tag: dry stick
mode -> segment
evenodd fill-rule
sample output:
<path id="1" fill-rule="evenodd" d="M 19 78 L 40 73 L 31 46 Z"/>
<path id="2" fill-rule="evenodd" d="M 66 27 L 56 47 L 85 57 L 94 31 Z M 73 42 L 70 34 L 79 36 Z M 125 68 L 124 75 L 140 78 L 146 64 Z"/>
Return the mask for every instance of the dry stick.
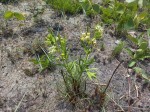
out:
<path id="1" fill-rule="evenodd" d="M 105 89 L 103 93 L 107 93 L 106 92 L 109 86 L 112 79 L 120 65 L 124 62 L 122 61 L 121 61 L 113 72 L 113 74 L 112 74 L 110 79 L 109 80 Z"/>
<path id="2" fill-rule="evenodd" d="M 131 91 L 131 81 L 130 76 L 127 77 L 128 81 L 128 103 L 129 107 L 128 108 L 128 112 L 131 112 L 131 106 L 130 101 L 131 93 L 130 95 Z"/>
<path id="3" fill-rule="evenodd" d="M 19 108 L 26 94 L 26 92 L 25 92 L 22 98 L 18 104 L 14 112 L 18 112 L 17 111 Z"/>
<path id="4" fill-rule="evenodd" d="M 122 110 L 119 111 L 124 112 L 125 112 L 123 108 L 120 106 L 122 105 L 120 105 L 113 99 L 107 94 L 107 95 L 115 104 L 116 105 Z"/>

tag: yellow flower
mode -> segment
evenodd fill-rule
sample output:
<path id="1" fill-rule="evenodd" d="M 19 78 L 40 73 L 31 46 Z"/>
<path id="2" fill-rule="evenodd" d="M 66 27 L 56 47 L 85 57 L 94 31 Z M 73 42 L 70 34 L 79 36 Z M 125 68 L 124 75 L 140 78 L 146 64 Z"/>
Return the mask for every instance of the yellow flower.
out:
<path id="1" fill-rule="evenodd" d="M 58 50 L 56 50 L 56 46 L 52 46 L 50 47 L 49 48 L 49 53 L 54 53 Z"/>
<path id="2" fill-rule="evenodd" d="M 97 43 L 95 38 L 92 39 L 92 44 L 95 45 L 97 44 L 95 43 Z"/>
<path id="3" fill-rule="evenodd" d="M 86 35 L 89 36 L 90 36 L 90 32 L 87 32 Z"/>
<path id="4" fill-rule="evenodd" d="M 102 33 L 103 33 L 104 30 L 102 26 L 98 25 L 96 25 L 95 28 L 97 30 Z"/>
<path id="5" fill-rule="evenodd" d="M 82 33 L 82 37 L 85 37 L 86 35 L 86 33 Z"/>
<path id="6" fill-rule="evenodd" d="M 86 33 L 82 33 L 80 40 L 81 38 L 81 41 L 88 41 L 90 38 L 90 33 L 88 32 Z"/>
<path id="7" fill-rule="evenodd" d="M 95 28 L 94 38 L 99 39 L 102 37 L 103 33 L 104 30 L 102 26 L 98 25 L 96 25 Z"/>

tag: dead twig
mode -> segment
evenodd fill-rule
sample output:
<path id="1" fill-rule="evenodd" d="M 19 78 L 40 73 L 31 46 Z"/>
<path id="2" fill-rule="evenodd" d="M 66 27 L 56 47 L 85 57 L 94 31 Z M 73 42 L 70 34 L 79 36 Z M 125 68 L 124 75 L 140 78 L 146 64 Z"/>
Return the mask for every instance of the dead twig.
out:
<path id="1" fill-rule="evenodd" d="M 115 104 L 116 105 L 122 110 L 118 110 L 117 112 L 125 112 L 123 108 L 118 104 L 117 103 L 114 99 L 112 99 L 107 93 L 107 95 Z"/>
<path id="2" fill-rule="evenodd" d="M 131 76 L 127 77 L 128 83 L 128 112 L 131 112 L 131 105 L 130 100 L 131 94 L 130 96 L 131 90 L 131 81 L 130 77 Z"/>
<path id="3" fill-rule="evenodd" d="M 19 108 L 26 94 L 26 92 L 25 92 L 22 98 L 18 104 L 14 112 L 18 112 L 17 111 Z"/>
<path id="4" fill-rule="evenodd" d="M 109 80 L 105 89 L 103 93 L 107 93 L 106 92 L 109 86 L 111 81 L 117 70 L 123 62 L 124 61 L 121 61 L 113 72 L 113 74 L 112 74 L 110 79 Z"/>

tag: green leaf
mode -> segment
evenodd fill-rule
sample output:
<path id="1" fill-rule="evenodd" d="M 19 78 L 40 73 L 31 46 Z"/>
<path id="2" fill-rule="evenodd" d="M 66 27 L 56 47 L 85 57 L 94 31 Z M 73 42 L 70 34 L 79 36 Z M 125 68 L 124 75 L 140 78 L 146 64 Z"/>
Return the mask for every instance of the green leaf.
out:
<path id="1" fill-rule="evenodd" d="M 133 67 L 136 63 L 136 61 L 131 61 L 128 66 L 131 67 Z"/>
<path id="2" fill-rule="evenodd" d="M 4 18 L 6 19 L 10 19 L 13 18 L 14 14 L 14 13 L 10 11 L 6 11 L 4 14 Z"/>
<path id="3" fill-rule="evenodd" d="M 138 45 L 138 39 L 137 39 L 130 35 L 127 35 L 128 39 L 137 45 Z"/>
<path id="4" fill-rule="evenodd" d="M 134 55 L 134 59 L 143 60 L 150 57 L 150 53 L 149 49 L 144 50 L 140 49 L 136 50 L 136 51 Z"/>
<path id="5" fill-rule="evenodd" d="M 112 15 L 113 10 L 109 8 L 101 8 L 102 11 L 104 15 L 109 17 L 110 16 Z"/>
<path id="6" fill-rule="evenodd" d="M 124 24 L 124 28 L 125 30 L 129 30 L 134 28 L 134 22 L 132 17 L 129 17 L 125 23 Z"/>
<path id="7" fill-rule="evenodd" d="M 83 8 L 85 12 L 91 8 L 90 4 L 87 2 L 83 2 L 81 3 Z"/>
<path id="8" fill-rule="evenodd" d="M 143 40 L 143 35 L 145 33 L 141 33 L 143 34 L 140 34 L 141 35 L 137 37 L 138 43 L 137 45 L 140 46 L 142 42 L 146 42 L 147 41 Z"/>
<path id="9" fill-rule="evenodd" d="M 92 80 L 92 78 L 96 78 L 96 73 L 90 72 L 88 70 L 87 74 L 90 80 Z"/>
<path id="10" fill-rule="evenodd" d="M 147 17 L 147 12 L 143 11 L 145 12 L 140 13 L 138 16 L 138 17 L 140 21 L 146 18 L 144 17 Z"/>
<path id="11" fill-rule="evenodd" d="M 119 5 L 116 10 L 117 12 L 118 13 L 123 14 L 124 12 L 125 7 L 124 6 L 123 4 L 119 4 Z"/>
<path id="12" fill-rule="evenodd" d="M 14 12 L 14 16 L 19 20 L 25 20 L 25 17 L 20 13 Z"/>
<path id="13" fill-rule="evenodd" d="M 134 52 L 128 48 L 125 49 L 129 55 L 133 58 L 133 56 Z"/>
<path id="14" fill-rule="evenodd" d="M 142 42 L 139 48 L 143 50 L 146 50 L 148 47 L 148 43 L 146 42 Z"/>
<path id="15" fill-rule="evenodd" d="M 135 13 L 136 10 L 136 13 L 138 9 L 138 5 L 137 1 L 134 1 L 127 4 L 127 9 L 129 9 L 131 13 Z"/>
<path id="16" fill-rule="evenodd" d="M 140 59 L 142 56 L 143 58 L 144 52 L 142 49 L 138 49 L 138 51 L 137 49 L 134 55 L 134 59 Z"/>
<path id="17" fill-rule="evenodd" d="M 92 6 L 94 11 L 98 13 L 100 13 L 100 8 L 98 4 L 93 4 Z"/>
<path id="18" fill-rule="evenodd" d="M 142 68 L 138 67 L 134 67 L 135 72 L 139 75 L 140 75 L 145 79 L 149 81 L 150 81 L 150 76 L 147 74 L 145 72 Z"/>

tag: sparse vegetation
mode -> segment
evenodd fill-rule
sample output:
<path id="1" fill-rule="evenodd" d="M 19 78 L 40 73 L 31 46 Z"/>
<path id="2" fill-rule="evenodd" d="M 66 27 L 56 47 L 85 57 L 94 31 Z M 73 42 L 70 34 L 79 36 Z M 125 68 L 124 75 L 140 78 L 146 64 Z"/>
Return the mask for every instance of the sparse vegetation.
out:
<path id="1" fill-rule="evenodd" d="M 54 101 L 56 94 L 66 102 L 73 106 L 69 111 L 73 110 L 76 112 L 82 111 L 87 112 L 99 111 L 100 112 L 115 111 L 130 112 L 135 111 L 140 112 L 140 110 L 147 112 L 149 112 L 149 102 L 145 100 L 149 95 L 150 69 L 150 0 L 102 0 L 101 2 L 92 0 L 39 0 L 44 6 L 39 7 L 37 1 L 36 7 L 31 6 L 28 10 L 23 7 L 28 1 L 22 3 L 20 7 L 22 9 L 20 12 L 16 6 L 12 11 L 13 4 L 11 7 L 6 3 L 17 0 L 2 0 L 0 6 L 0 11 L 1 28 L 0 31 L 0 42 L 2 46 L 0 55 L 2 58 L 2 81 L 2 86 L 0 86 L 0 92 L 2 89 L 2 95 L 4 96 L 9 93 L 8 97 L 12 96 L 8 99 L 13 99 L 15 95 L 19 95 L 24 92 L 23 97 L 19 96 L 13 101 L 18 101 L 13 104 L 12 111 L 31 111 L 31 106 L 20 105 L 28 101 L 23 101 L 25 97 L 34 102 L 35 99 L 39 106 L 36 111 L 49 111 L 56 110 L 57 106 L 52 109 L 49 103 L 58 103 Z M 0 98 L 0 111 L 8 111 L 4 109 L 11 104 L 1 104 L 1 95 Z M 17 86 L 17 93 L 12 88 L 14 87 L 5 86 L 7 81 L 15 84 L 12 85 Z M 30 93 L 23 89 L 29 87 L 31 88 Z M 42 103 L 41 95 L 44 99 L 49 98 Z M 43 108 L 48 110 L 39 110 Z M 13 91 L 14 95 L 10 96 Z M 26 17 L 24 13 L 28 13 Z M 59 14 L 68 16 L 60 16 Z M 10 76 L 11 72 L 14 76 Z M 6 102 L 4 103 L 10 103 L 11 101 Z M 61 110 L 65 112 L 67 110 Z M 28 83 L 29 79 L 31 82 Z M 49 106 L 45 105 L 48 103 Z"/>

